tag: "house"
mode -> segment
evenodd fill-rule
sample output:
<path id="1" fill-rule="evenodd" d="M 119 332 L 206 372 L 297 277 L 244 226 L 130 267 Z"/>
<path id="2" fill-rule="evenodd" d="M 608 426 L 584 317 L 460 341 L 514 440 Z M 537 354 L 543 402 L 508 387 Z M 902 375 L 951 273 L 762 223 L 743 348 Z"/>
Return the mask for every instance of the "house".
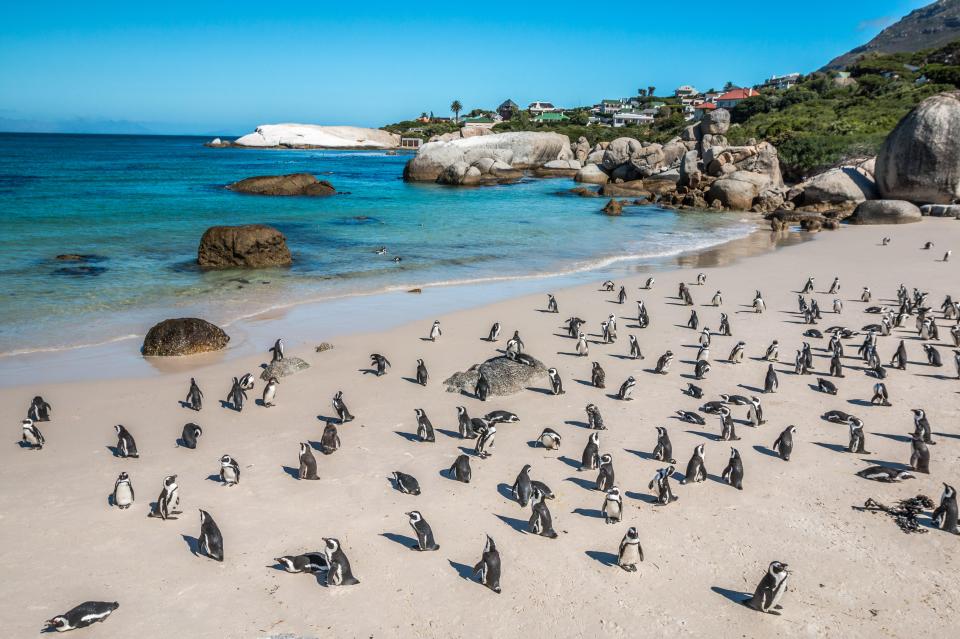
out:
<path id="1" fill-rule="evenodd" d="M 687 98 L 691 98 L 698 95 L 698 91 L 693 87 L 689 85 L 681 85 L 675 89 L 674 93 L 675 97 L 682 99 Z"/>
<path id="2" fill-rule="evenodd" d="M 755 88 L 761 89 L 766 88 L 780 90 L 786 90 L 797 84 L 801 77 L 801 73 L 792 73 L 780 76 L 775 75 L 767 79 Z"/>
<path id="3" fill-rule="evenodd" d="M 598 112 L 603 115 L 611 115 L 615 114 L 626 107 L 626 100 L 622 99 L 603 99 L 598 107 Z"/>
<path id="4" fill-rule="evenodd" d="M 552 103 L 541 101 L 536 101 L 529 104 L 527 108 L 531 115 L 536 116 L 545 113 L 550 113 L 560 111 Z"/>
<path id="5" fill-rule="evenodd" d="M 520 108 L 516 103 L 509 99 L 507 99 L 497 107 L 497 114 L 504 120 L 508 120 L 511 118 L 513 111 L 519 112 Z"/>
<path id="6" fill-rule="evenodd" d="M 553 111 L 551 112 L 543 112 L 533 118 L 532 122 L 543 123 L 553 123 L 555 124 L 570 120 L 570 118 L 561 112 Z"/>
<path id="7" fill-rule="evenodd" d="M 694 111 L 694 120 L 698 121 L 703 118 L 704 113 L 717 109 L 717 105 L 712 102 L 705 101 L 693 107 Z"/>
<path id="8" fill-rule="evenodd" d="M 647 124 L 653 122 L 655 116 L 646 113 L 649 109 L 639 112 L 633 109 L 625 109 L 620 111 L 613 116 L 613 126 L 618 128 L 629 125 Z"/>
<path id="9" fill-rule="evenodd" d="M 401 137 L 400 144 L 400 148 L 411 149 L 417 149 L 421 146 L 422 142 L 421 138 L 413 137 Z"/>
<path id="10" fill-rule="evenodd" d="M 715 103 L 719 108 L 731 109 L 741 102 L 751 97 L 759 95 L 759 92 L 751 88 L 734 88 L 717 97 Z"/>

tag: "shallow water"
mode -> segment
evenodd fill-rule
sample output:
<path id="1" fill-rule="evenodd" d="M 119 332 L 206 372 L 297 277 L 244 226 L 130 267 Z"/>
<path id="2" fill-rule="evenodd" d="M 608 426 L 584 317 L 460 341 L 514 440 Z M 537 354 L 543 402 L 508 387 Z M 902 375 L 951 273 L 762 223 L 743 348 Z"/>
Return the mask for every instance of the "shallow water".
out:
<path id="1" fill-rule="evenodd" d="M 0 202 L 4 223 L 0 247 L 0 355 L 100 343 L 142 333 L 156 321 L 170 316 L 199 315 L 221 324 L 273 308 L 316 299 L 432 285 L 589 271 L 612 275 L 686 251 L 699 249 L 747 235 L 755 226 L 742 215 L 669 211 L 655 206 L 628 208 L 620 219 L 600 214 L 603 200 L 560 195 L 573 186 L 571 179 L 526 180 L 518 184 L 472 189 L 403 183 L 402 168 L 409 156 L 372 152 L 206 149 L 197 137 L 161 137 L 0 134 Z M 285 232 L 295 260 L 292 268 L 251 271 L 202 271 L 194 265 L 199 238 L 209 225 L 267 223 Z M 222 186 L 248 176 L 302 171 L 330 180 L 344 194 L 325 198 L 279 198 L 235 194 Z M 89 256 L 79 263 L 54 259 L 64 252 Z M 374 255 L 378 246 L 387 246 L 388 256 Z"/>

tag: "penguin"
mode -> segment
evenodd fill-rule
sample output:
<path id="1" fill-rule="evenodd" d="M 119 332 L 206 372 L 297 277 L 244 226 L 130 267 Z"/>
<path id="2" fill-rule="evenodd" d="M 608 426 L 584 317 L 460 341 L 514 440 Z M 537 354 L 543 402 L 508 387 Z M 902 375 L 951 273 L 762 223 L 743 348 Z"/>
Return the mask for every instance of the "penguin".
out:
<path id="1" fill-rule="evenodd" d="M 435 342 L 442 334 L 439 320 L 435 320 L 433 323 L 429 333 L 429 341 Z"/>
<path id="2" fill-rule="evenodd" d="M 531 502 L 532 508 L 532 513 L 528 523 L 528 531 L 534 534 L 548 538 L 553 539 L 557 538 L 557 534 L 553 528 L 551 514 L 545 502 L 545 496 L 540 490 L 534 489 Z"/>
<path id="3" fill-rule="evenodd" d="M 435 433 L 432 423 L 426 413 L 423 409 L 418 408 L 414 410 L 417 422 L 417 436 L 421 442 L 435 442 Z"/>
<path id="4" fill-rule="evenodd" d="M 923 409 L 911 409 L 914 416 L 915 433 L 922 439 L 925 444 L 935 445 L 936 443 L 932 439 L 931 427 Z"/>
<path id="5" fill-rule="evenodd" d="M 224 454 L 220 459 L 221 468 L 220 469 L 220 479 L 225 486 L 233 486 L 239 483 L 240 479 L 240 468 L 238 462 L 229 455 Z"/>
<path id="6" fill-rule="evenodd" d="M 562 394 L 566 391 L 563 390 L 562 381 L 556 368 L 551 368 L 547 371 L 550 379 L 552 394 L 556 395 Z"/>
<path id="7" fill-rule="evenodd" d="M 559 450 L 561 443 L 561 437 L 559 433 L 549 428 L 544 428 L 544 429 L 538 439 L 538 441 L 542 446 L 548 450 Z"/>
<path id="8" fill-rule="evenodd" d="M 45 439 L 41 432 L 32 419 L 29 418 L 22 421 L 22 427 L 21 446 L 34 450 L 41 450 L 45 442 Z"/>
<path id="9" fill-rule="evenodd" d="M 707 277 L 706 274 L 701 272 L 702 273 L 698 273 L 697 277 L 696 284 L 700 286 L 704 285 L 706 282 Z"/>
<path id="10" fill-rule="evenodd" d="M 115 429 L 118 439 L 116 450 L 119 457 L 124 458 L 139 458 L 139 456 L 134 439 L 124 426 L 116 424 Z"/>
<path id="11" fill-rule="evenodd" d="M 615 478 L 612 455 L 607 452 L 599 457 L 599 472 L 596 481 L 596 489 L 605 492 L 611 488 L 614 484 L 614 478 Z"/>
<path id="12" fill-rule="evenodd" d="M 171 519 L 176 519 L 172 516 L 181 512 L 177 510 L 179 504 L 179 488 L 177 482 L 177 475 L 171 475 L 164 478 L 162 490 L 149 516 L 154 517 L 158 517 L 164 520 Z"/>
<path id="13" fill-rule="evenodd" d="M 277 339 L 273 347 L 272 347 L 267 351 L 272 353 L 272 361 L 278 361 L 284 359 L 284 344 L 282 339 Z"/>
<path id="14" fill-rule="evenodd" d="M 320 552 L 314 552 L 293 556 L 291 555 L 279 557 L 274 559 L 287 573 L 316 573 L 325 572 L 330 568 L 325 555 Z"/>
<path id="15" fill-rule="evenodd" d="M 929 474 L 929 465 L 930 455 L 928 447 L 917 433 L 913 433 L 911 439 L 912 452 L 909 465 L 912 471 Z"/>
<path id="16" fill-rule="evenodd" d="M 889 237 L 884 237 L 882 240 L 882 246 L 886 246 L 890 244 L 891 240 L 891 238 Z"/>
<path id="17" fill-rule="evenodd" d="M 836 386 L 831 382 L 823 378 L 817 378 L 817 387 L 820 392 L 832 395 L 836 395 L 838 391 Z"/>
<path id="18" fill-rule="evenodd" d="M 761 402 L 759 398 L 755 396 L 751 396 L 750 401 L 750 405 L 748 409 L 747 419 L 753 427 L 757 427 L 767 422 L 763 417 L 763 410 Z"/>
<path id="19" fill-rule="evenodd" d="M 419 511 L 411 511 L 405 514 L 409 517 L 409 523 L 416 535 L 417 539 L 417 543 L 411 547 L 413 550 L 424 551 L 434 551 L 439 550 L 440 546 L 436 543 L 432 529 L 426 520 L 424 519 Z"/>
<path id="20" fill-rule="evenodd" d="M 386 368 L 392 366 L 387 358 L 380 354 L 376 353 L 370 355 L 372 365 L 376 367 L 376 376 L 379 377 L 386 374 Z"/>
<path id="21" fill-rule="evenodd" d="M 789 461 L 793 448 L 793 435 L 795 435 L 797 431 L 796 426 L 792 425 L 784 429 L 773 444 L 772 448 L 777 451 L 780 458 L 785 461 Z"/>
<path id="22" fill-rule="evenodd" d="M 195 411 L 200 411 L 202 407 L 202 400 L 203 394 L 196 382 L 195 378 L 190 378 L 190 387 L 186 396 L 184 404 Z"/>
<path id="23" fill-rule="evenodd" d="M 566 322 L 568 335 L 572 338 L 576 338 L 582 326 L 585 322 L 581 318 L 575 317 L 570 317 Z"/>
<path id="24" fill-rule="evenodd" d="M 602 508 L 602 512 L 607 524 L 619 523 L 622 519 L 623 509 L 623 501 L 618 487 L 613 486 L 606 494 Z"/>
<path id="25" fill-rule="evenodd" d="M 795 375 L 805 375 L 809 373 L 806 356 L 802 350 L 796 350 L 795 367 Z"/>
<path id="26" fill-rule="evenodd" d="M 583 451 L 581 458 L 581 464 L 577 471 L 592 470 L 597 470 L 600 464 L 599 443 L 600 433 L 594 432 L 588 437 L 588 441 Z"/>
<path id="27" fill-rule="evenodd" d="M 634 527 L 629 527 L 620 544 L 618 554 L 617 565 L 627 572 L 637 572 L 636 564 L 644 560 L 642 548 L 639 539 L 638 530 Z"/>
<path id="28" fill-rule="evenodd" d="M 722 306 L 722 300 L 721 291 L 718 290 L 713 297 L 711 301 L 712 306 L 717 307 Z"/>
<path id="29" fill-rule="evenodd" d="M 721 410 L 724 405 L 724 401 L 717 401 L 715 400 L 704 403 L 699 409 L 702 412 L 709 414 L 719 415 Z"/>
<path id="30" fill-rule="evenodd" d="M 743 467 L 740 455 L 736 448 L 731 448 L 731 455 L 727 466 L 722 473 L 722 479 L 739 490 L 742 490 Z"/>
<path id="31" fill-rule="evenodd" d="M 338 391 L 334 396 L 332 402 L 333 407 L 339 419 L 341 424 L 343 424 L 354 420 L 354 416 L 350 412 L 347 406 L 343 400 L 343 395 L 342 391 Z"/>
<path id="32" fill-rule="evenodd" d="M 699 414 L 694 411 L 677 410 L 676 414 L 680 420 L 689 423 L 699 425 L 705 425 L 705 420 Z"/>
<path id="33" fill-rule="evenodd" d="M 808 277 L 807 281 L 800 292 L 802 294 L 811 294 L 814 290 L 814 285 L 815 277 Z"/>
<path id="34" fill-rule="evenodd" d="M 652 289 L 655 282 L 655 278 L 653 277 L 649 277 L 646 281 L 644 287 L 642 287 L 646 290 L 648 290 Z"/>
<path id="35" fill-rule="evenodd" d="M 497 342 L 498 338 L 501 331 L 501 326 L 499 322 L 495 322 L 490 329 L 487 339 L 488 342 Z"/>
<path id="36" fill-rule="evenodd" d="M 120 605 L 116 602 L 87 601 L 78 605 L 66 612 L 44 622 L 48 631 L 64 632 L 87 627 L 95 623 L 105 621 Z"/>
<path id="37" fill-rule="evenodd" d="M 605 372 L 601 366 L 600 363 L 596 361 L 592 363 L 591 382 L 594 387 L 602 389 L 605 388 Z"/>
<path id="38" fill-rule="evenodd" d="M 280 382 L 274 377 L 270 377 L 263 391 L 262 398 L 262 405 L 265 407 L 270 407 L 274 406 L 273 400 L 275 399 L 277 388 Z"/>
<path id="39" fill-rule="evenodd" d="M 242 390 L 248 391 L 253 390 L 254 386 L 254 378 L 252 374 L 246 372 L 237 382 Z"/>
<path id="40" fill-rule="evenodd" d="M 742 406 L 750 405 L 751 401 L 750 399 L 742 395 L 735 394 L 731 395 L 727 394 L 721 394 L 720 397 L 724 404 Z"/>
<path id="41" fill-rule="evenodd" d="M 742 363 L 744 356 L 744 351 L 746 343 L 740 340 L 733 348 L 730 353 L 728 357 L 728 362 L 733 364 L 737 364 Z"/>
<path id="42" fill-rule="evenodd" d="M 840 378 L 844 378 L 843 369 L 843 365 L 840 356 L 836 353 L 834 353 L 831 358 L 830 367 L 830 375 L 834 377 Z"/>
<path id="43" fill-rule="evenodd" d="M 872 294 L 871 290 L 868 286 L 864 286 L 861 293 L 860 301 L 866 303 L 870 303 L 872 298 Z"/>
<path id="44" fill-rule="evenodd" d="M 674 465 L 676 462 L 672 457 L 672 445 L 666 428 L 661 426 L 656 427 L 657 435 L 657 443 L 653 452 L 653 458 L 659 461 L 667 462 Z"/>
<path id="45" fill-rule="evenodd" d="M 839 277 L 835 277 L 827 294 L 830 295 L 835 295 L 839 293 L 840 287 L 840 281 Z"/>
<path id="46" fill-rule="evenodd" d="M 938 367 L 942 367 L 942 360 L 940 354 L 932 344 L 924 344 L 923 347 L 927 355 L 928 363 L 931 366 Z"/>
<path id="47" fill-rule="evenodd" d="M 779 610 L 783 607 L 778 604 L 787 589 L 786 585 L 789 574 L 786 564 L 778 561 L 774 561 L 769 564 L 768 570 L 758 585 L 754 594 L 751 598 L 741 602 L 746 606 L 760 612 L 776 615 L 780 615 Z"/>
<path id="48" fill-rule="evenodd" d="M 855 473 L 863 478 L 886 483 L 892 483 L 914 478 L 916 477 L 908 471 L 896 469 L 888 466 L 879 465 L 869 467 Z"/>
<path id="49" fill-rule="evenodd" d="M 960 529 L 958 529 L 958 513 L 957 492 L 951 485 L 944 483 L 944 490 L 942 494 L 939 506 L 934 510 L 931 516 L 933 524 L 938 528 L 954 534 L 960 534 Z"/>
<path id="50" fill-rule="evenodd" d="M 771 344 L 768 347 L 763 358 L 764 360 L 772 362 L 777 362 L 779 353 L 779 344 L 777 340 L 773 340 Z"/>
<path id="51" fill-rule="evenodd" d="M 244 399 L 247 399 L 246 390 L 241 386 L 241 382 L 234 376 L 232 386 L 227 398 L 226 402 L 231 405 L 234 410 L 238 412 L 242 411 Z"/>
<path id="52" fill-rule="evenodd" d="M 637 323 L 640 328 L 645 328 L 649 326 L 650 320 L 648 312 L 642 300 L 638 300 L 637 304 L 638 308 Z"/>
<path id="53" fill-rule="evenodd" d="M 548 294 L 547 311 L 551 313 L 558 313 L 558 306 L 555 298 L 553 294 Z"/>
<path id="54" fill-rule="evenodd" d="M 318 480 L 316 459 L 312 452 L 310 444 L 301 442 L 300 444 L 299 465 L 298 478 L 301 480 Z"/>
<path id="55" fill-rule="evenodd" d="M 691 314 L 688 320 L 687 324 L 688 328 L 689 328 L 695 331 L 699 328 L 699 319 L 696 310 L 691 310 Z"/>
<path id="56" fill-rule="evenodd" d="M 472 470 L 469 458 L 466 454 L 460 454 L 455 460 L 453 464 L 449 469 L 448 474 L 451 479 L 464 483 L 470 483 L 472 476 Z"/>
<path id="57" fill-rule="evenodd" d="M 579 331 L 577 338 L 577 343 L 575 348 L 578 356 L 584 357 L 589 354 L 589 347 L 584 333 Z"/>
<path id="58" fill-rule="evenodd" d="M 422 386 L 426 386 L 428 379 L 428 372 L 423 359 L 417 359 L 416 382 Z"/>
<path id="59" fill-rule="evenodd" d="M 711 340 L 711 335 L 709 327 L 704 327 L 700 334 L 699 339 L 699 346 L 702 348 L 710 346 Z"/>
<path id="60" fill-rule="evenodd" d="M 900 370 L 905 370 L 907 363 L 907 355 L 904 340 L 900 340 L 899 345 L 890 363 L 891 367 L 896 367 Z"/>
<path id="61" fill-rule="evenodd" d="M 534 490 L 539 490 L 543 495 L 545 499 L 551 500 L 555 499 L 555 495 L 549 487 L 544 483 L 540 481 L 536 480 L 532 480 L 531 485 Z"/>
<path id="62" fill-rule="evenodd" d="M 701 443 L 696 446 L 687 466 L 684 479 L 679 482 L 684 485 L 690 482 L 697 483 L 707 480 L 707 472 L 705 468 L 705 463 L 704 454 L 705 446 Z"/>
<path id="63" fill-rule="evenodd" d="M 849 443 L 846 451 L 851 453 L 870 454 L 865 448 L 865 434 L 863 421 L 857 418 L 852 418 L 849 423 Z"/>
<path id="64" fill-rule="evenodd" d="M 529 473 L 531 466 L 528 464 L 523 466 L 514 483 L 511 488 L 512 495 L 522 507 L 526 507 L 531 499 L 533 492 L 533 488 Z"/>
<path id="65" fill-rule="evenodd" d="M 324 538 L 324 553 L 326 556 L 329 567 L 327 574 L 327 586 L 340 586 L 355 585 L 360 583 L 358 579 L 353 575 L 349 561 L 339 542 L 336 538 Z"/>
<path id="66" fill-rule="evenodd" d="M 618 303 L 620 304 L 624 304 L 627 298 L 627 294 L 624 286 L 621 286 L 619 291 L 618 294 Z"/>
<path id="67" fill-rule="evenodd" d="M 922 246 L 923 250 L 929 250 L 933 248 L 934 244 L 933 242 L 928 241 Z"/>
<path id="68" fill-rule="evenodd" d="M 471 578 L 479 574 L 480 583 L 497 594 L 501 593 L 500 579 L 501 565 L 500 556 L 493 539 L 487 534 L 484 550 L 481 559 L 473 568 Z"/>
<path id="69" fill-rule="evenodd" d="M 837 410 L 832 410 L 823 414 L 822 418 L 827 421 L 832 423 L 841 424 L 849 423 L 853 416 L 843 411 Z"/>
<path id="70" fill-rule="evenodd" d="M 135 497 L 131 480 L 126 472 L 121 472 L 116 480 L 114 489 L 112 495 L 112 501 L 115 506 L 122 510 L 129 508 L 134 503 Z"/>
<path id="71" fill-rule="evenodd" d="M 764 383 L 764 393 L 776 393 L 778 389 L 779 383 L 778 377 L 776 372 L 774 369 L 773 364 L 769 364 Z"/>
<path id="72" fill-rule="evenodd" d="M 586 406 L 585 409 L 587 416 L 589 428 L 596 430 L 606 430 L 601 413 L 596 405 L 591 403 Z"/>
<path id="73" fill-rule="evenodd" d="M 636 380 L 633 376 L 629 376 L 622 384 L 619 389 L 617 396 L 619 400 L 626 401 L 632 400 L 631 395 L 636 384 Z"/>
<path id="74" fill-rule="evenodd" d="M 639 343 L 634 335 L 629 335 L 630 352 L 629 355 L 630 358 L 635 360 L 640 359 L 645 359 L 640 349 Z"/>
<path id="75" fill-rule="evenodd" d="M 657 489 L 657 503 L 661 505 L 667 505 L 678 500 L 677 496 L 673 495 L 669 480 L 674 471 L 673 465 L 659 469 L 652 480 L 648 483 L 648 489 L 652 490 L 656 485 Z"/>
<path id="76" fill-rule="evenodd" d="M 475 396 L 481 401 L 486 401 L 490 391 L 490 386 L 489 381 L 483 371 L 479 371 L 478 379 L 474 391 Z"/>
<path id="77" fill-rule="evenodd" d="M 474 451 L 476 455 L 483 459 L 493 454 L 487 449 L 493 448 L 496 434 L 496 427 L 492 424 L 485 424 L 483 428 L 478 431 L 478 436 Z"/>
<path id="78" fill-rule="evenodd" d="M 394 471 L 393 474 L 396 488 L 399 492 L 416 496 L 421 494 L 421 490 L 417 479 L 411 475 L 398 471 Z"/>
<path id="79" fill-rule="evenodd" d="M 674 358 L 674 354 L 668 349 L 658 360 L 654 372 L 658 374 L 665 375 L 667 374 Z"/>
<path id="80" fill-rule="evenodd" d="M 689 382 L 687 388 L 683 392 L 687 395 L 697 399 L 701 399 L 703 395 L 702 389 L 698 386 L 697 386 Z"/>
<path id="81" fill-rule="evenodd" d="M 202 434 L 202 430 L 200 426 L 194 423 L 186 423 L 182 430 L 180 444 L 184 447 L 190 449 L 196 449 L 198 439 Z"/>
<path id="82" fill-rule="evenodd" d="M 700 359 L 696 362 L 694 372 L 695 379 L 700 380 L 704 379 L 705 375 L 712 369 L 708 361 Z"/>
<path id="83" fill-rule="evenodd" d="M 729 318 L 726 313 L 721 313 L 720 317 L 719 334 L 725 336 L 731 336 L 732 332 L 729 321 Z"/>
<path id="84" fill-rule="evenodd" d="M 834 298 L 832 304 L 832 309 L 835 314 L 841 314 L 843 309 L 842 301 L 838 298 Z"/>
<path id="85" fill-rule="evenodd" d="M 952 254 L 952 250 L 947 250 L 944 255 L 942 261 L 944 262 L 948 262 Z"/>
<path id="86" fill-rule="evenodd" d="M 477 436 L 475 431 L 473 430 L 470 417 L 465 406 L 456 407 L 458 419 L 458 430 L 460 437 L 464 439 L 473 438 Z"/>
<path id="87" fill-rule="evenodd" d="M 728 407 L 722 406 L 718 411 L 721 421 L 721 432 L 720 441 L 736 441 L 740 439 L 736 434 L 735 429 L 735 424 L 732 418 L 732 412 Z"/>
<path id="88" fill-rule="evenodd" d="M 887 389 L 885 385 L 881 382 L 874 385 L 873 390 L 873 395 L 871 399 L 871 405 L 891 406 Z"/>
<path id="89" fill-rule="evenodd" d="M 519 330 L 515 330 L 513 336 L 511 340 L 515 345 L 518 354 L 523 352 L 525 349 L 525 344 L 519 334 Z"/>

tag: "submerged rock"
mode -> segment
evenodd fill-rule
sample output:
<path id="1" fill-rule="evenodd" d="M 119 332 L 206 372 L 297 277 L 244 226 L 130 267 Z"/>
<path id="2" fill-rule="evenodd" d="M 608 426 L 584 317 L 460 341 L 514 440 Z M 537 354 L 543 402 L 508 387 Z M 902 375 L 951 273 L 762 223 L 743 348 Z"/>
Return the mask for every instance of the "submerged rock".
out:
<path id="1" fill-rule="evenodd" d="M 262 380 L 267 381 L 272 377 L 279 378 L 291 375 L 306 369 L 310 366 L 307 362 L 299 358 L 288 356 L 281 360 L 273 361 L 262 370 L 260 377 Z"/>
<path id="2" fill-rule="evenodd" d="M 323 196 L 336 194 L 336 190 L 330 182 L 323 180 L 318 180 L 314 175 L 307 173 L 297 173 L 277 176 L 259 176 L 247 178 L 228 185 L 226 188 L 233 191 L 250 194 L 265 195 L 298 196 Z"/>
<path id="3" fill-rule="evenodd" d="M 504 356 L 499 356 L 490 359 L 463 372 L 457 372 L 444 381 L 447 392 L 454 392 L 463 391 L 473 394 L 481 369 L 490 384 L 490 394 L 495 395 L 509 395 L 520 391 L 526 388 L 532 383 L 543 379 L 547 377 L 545 364 L 534 358 L 534 366 L 525 365 L 512 360 Z"/>
<path id="4" fill-rule="evenodd" d="M 217 226 L 207 229 L 202 238 L 198 250 L 198 264 L 203 267 L 214 268 L 240 267 L 251 268 L 259 268 L 288 265 L 292 263 L 292 257 L 283 234 L 275 228 L 264 225 L 254 224 L 238 226 Z"/>
<path id="5" fill-rule="evenodd" d="M 227 346 L 230 338 L 221 328 L 205 320 L 197 318 L 179 318 L 164 320 L 151 328 L 145 336 L 141 351 L 144 356 L 178 356 L 220 350 Z"/>

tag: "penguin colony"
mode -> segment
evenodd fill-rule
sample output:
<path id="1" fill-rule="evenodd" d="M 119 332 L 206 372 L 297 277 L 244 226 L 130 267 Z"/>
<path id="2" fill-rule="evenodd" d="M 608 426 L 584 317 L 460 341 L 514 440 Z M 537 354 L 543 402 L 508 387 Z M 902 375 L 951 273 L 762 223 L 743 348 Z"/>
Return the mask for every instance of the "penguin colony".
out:
<path id="1" fill-rule="evenodd" d="M 868 409 L 854 415 L 836 407 L 818 418 L 847 429 L 837 432 L 835 449 L 851 454 L 851 471 L 866 480 L 891 483 L 934 472 L 947 480 L 951 469 L 937 460 L 935 435 L 947 426 L 933 423 L 924 408 L 910 405 L 909 394 L 898 396 L 896 372 L 922 367 L 945 367 L 938 348 L 952 348 L 955 371 L 943 378 L 960 378 L 960 305 L 948 295 L 938 306 L 927 291 L 902 285 L 885 295 L 864 286 L 858 301 L 868 305 L 876 296 L 884 305 L 862 308 L 878 320 L 864 326 L 844 325 L 840 278 L 835 278 L 827 291 L 818 291 L 812 276 L 797 290 L 797 336 L 784 327 L 783 341 L 757 345 L 738 333 L 725 308 L 720 290 L 700 301 L 700 314 L 691 309 L 689 344 L 671 345 L 651 368 L 642 368 L 641 339 L 629 332 L 627 353 L 616 345 L 618 323 L 626 330 L 645 328 L 657 320 L 650 277 L 642 291 L 636 318 L 605 317 L 591 334 L 585 321 L 573 316 L 558 328 L 576 343 L 569 355 L 583 358 L 591 349 L 638 362 L 636 370 L 608 391 L 602 360 L 549 368 L 542 392 L 562 401 L 564 377 L 583 378 L 597 396 L 586 408 L 585 434 L 530 423 L 502 408 L 471 418 L 468 406 L 451 406 L 450 415 L 433 416 L 445 425 L 457 422 L 456 432 L 437 429 L 423 408 L 413 409 L 410 446 L 441 445 L 435 433 L 444 431 L 451 443 L 467 443 L 451 454 L 452 465 L 439 471 L 449 480 L 464 483 L 512 480 L 506 493 L 526 515 L 513 534 L 493 523 L 478 535 L 476 562 L 462 575 L 498 594 L 509 590 L 510 566 L 501 561 L 500 551 L 516 533 L 542 537 L 547 544 L 562 544 L 563 519 L 574 515 L 552 506 L 558 496 L 545 482 L 534 479 L 538 464 L 554 464 L 570 447 L 576 472 L 589 475 L 582 489 L 596 492 L 594 502 L 605 524 L 623 529 L 607 538 L 611 564 L 629 573 L 642 573 L 644 508 L 682 508 L 684 490 L 724 490 L 705 483 L 710 479 L 740 491 L 773 479 L 750 470 L 758 454 L 771 455 L 789 464 L 792 455 L 828 455 L 828 446 L 814 447 L 804 436 L 803 424 L 815 416 L 763 414 L 763 395 L 779 392 L 781 384 L 804 384 L 813 392 L 843 398 L 843 378 L 856 374 L 875 379 L 872 397 L 836 406 L 860 405 L 873 409 L 905 412 L 903 460 L 859 466 L 869 451 Z M 631 426 L 606 423 L 600 412 L 613 402 L 642 401 L 644 375 L 676 376 L 678 395 L 703 401 L 697 409 L 669 407 L 675 421 L 707 429 L 684 465 L 687 451 L 674 451 L 668 418 L 651 429 L 637 428 L 642 456 L 662 464 L 646 486 L 646 498 L 634 496 L 644 487 L 618 485 L 615 465 L 633 463 L 628 455 L 604 447 L 604 429 Z M 136 427 L 117 424 L 114 455 L 131 463 L 115 480 L 109 503 L 123 512 L 136 505 L 134 482 L 155 499 L 147 516 L 166 521 L 188 512 L 200 514 L 194 554 L 218 562 L 230 562 L 230 531 L 219 528 L 212 504 L 191 504 L 189 494 L 183 494 L 177 474 L 151 478 L 136 477 Z M 324 587 L 361 585 L 347 554 L 362 551 L 362 541 L 354 539 L 349 547 L 333 536 L 314 539 L 321 547 L 273 558 L 278 571 L 313 574 Z M 331 399 L 335 417 L 327 418 L 318 442 L 291 443 L 291 456 L 299 449 L 296 480 L 319 481 L 325 474 L 313 451 L 335 455 L 364 411 L 359 397 L 354 417 L 341 391 Z M 475 532 L 434 529 L 429 522 L 431 509 L 443 508 L 424 493 L 416 476 L 397 468 L 389 478 L 391 487 L 419 508 L 401 512 L 414 535 L 408 547 L 422 553 L 439 552 L 443 538 Z M 203 450 L 202 414 L 212 410 L 250 411 L 247 394 L 257 385 L 250 373 L 233 378 L 220 408 L 205 404 L 201 382 L 191 377 L 182 406 L 192 412 L 175 446 L 194 451 Z M 739 602 L 758 613 L 781 614 L 791 572 L 782 556 L 751 560 L 742 570 L 758 583 L 754 594 L 744 593 Z M 518 461 L 516 478 L 484 477 L 483 461 L 496 453 L 497 427 L 530 430 L 530 450 L 502 452 Z M 44 622 L 47 629 L 62 632 L 103 622 L 120 607 L 118 602 L 86 601 Z M 20 447 L 38 454 L 49 444 L 41 429 L 57 417 L 53 406 L 38 395 L 30 402 L 21 425 Z M 960 536 L 956 488 L 944 480 L 942 494 L 930 514 L 930 527 Z M 765 376 L 724 380 L 724 385 L 737 393 L 708 395 L 700 384 L 712 379 L 713 361 L 732 378 L 750 358 L 767 364 Z M 218 451 L 218 480 L 225 487 L 240 486 L 243 464 L 229 454 Z M 532 361 L 518 330 L 503 348 L 493 353 L 524 364 Z M 281 379 L 269 378 L 255 410 L 284 402 Z M 768 446 L 738 447 L 737 424 L 766 433 Z M 694 307 L 694 286 L 704 286 L 708 277 L 701 272 L 694 283 L 682 283 L 670 302 Z M 408 364 L 415 385 L 431 388 L 426 356 Z M 601 296 L 617 291 L 609 302 L 622 305 L 630 298 L 626 287 L 607 280 L 600 289 Z M 743 313 L 762 314 L 768 309 L 760 290 L 742 302 Z M 373 353 L 368 372 L 383 378 L 393 366 L 384 354 Z M 725 361 L 710 355 L 716 337 L 733 337 L 722 345 L 732 349 Z M 489 382 L 481 375 L 472 399 L 491 401 Z M 439 345 L 448 339 L 435 320 L 424 341 Z M 823 318 L 817 294 L 831 296 L 833 317 Z M 483 339 L 495 347 L 502 328 L 498 320 Z M 274 362 L 286 356 L 282 338 L 268 350 Z M 559 300 L 550 294 L 544 312 L 559 314 Z M 780 360 L 796 347 L 791 365 Z M 808 328 L 819 323 L 831 324 L 823 330 Z"/>

